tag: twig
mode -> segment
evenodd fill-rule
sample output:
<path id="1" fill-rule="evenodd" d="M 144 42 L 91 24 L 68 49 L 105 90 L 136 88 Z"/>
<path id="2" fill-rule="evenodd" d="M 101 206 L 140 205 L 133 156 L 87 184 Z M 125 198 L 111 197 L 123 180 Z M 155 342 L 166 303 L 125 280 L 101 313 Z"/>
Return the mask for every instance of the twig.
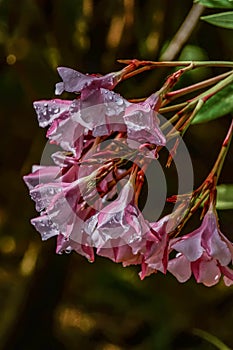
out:
<path id="1" fill-rule="evenodd" d="M 203 5 L 198 4 L 194 4 L 191 9 L 184 21 L 171 41 L 167 49 L 166 50 L 161 56 L 159 60 L 162 61 L 169 60 L 173 60 L 177 55 L 183 46 L 190 36 L 199 19 L 200 15 L 201 15 L 205 8 Z"/>

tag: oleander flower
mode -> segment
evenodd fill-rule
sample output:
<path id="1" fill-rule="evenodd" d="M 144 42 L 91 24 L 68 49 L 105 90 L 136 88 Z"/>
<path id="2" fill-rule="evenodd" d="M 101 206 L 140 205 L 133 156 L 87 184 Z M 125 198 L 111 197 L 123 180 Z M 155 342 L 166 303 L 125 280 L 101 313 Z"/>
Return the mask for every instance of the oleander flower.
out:
<path id="1" fill-rule="evenodd" d="M 159 271 L 166 274 L 167 270 L 168 263 L 169 233 L 173 231 L 177 226 L 182 218 L 184 213 L 183 204 L 171 214 L 165 216 L 156 222 L 150 223 L 150 230 L 148 230 L 146 237 L 146 249 L 141 267 L 142 267 L 142 271 L 140 273 L 140 278 L 143 279 L 153 273 Z"/>
<path id="2" fill-rule="evenodd" d="M 91 236 L 92 244 L 96 249 L 98 255 L 104 256 L 109 258 L 116 262 L 122 262 L 124 266 L 132 264 L 137 264 L 142 262 L 142 253 L 144 252 L 146 240 L 144 239 L 149 228 L 148 224 L 142 215 L 140 211 L 134 202 L 134 187 L 130 179 L 123 187 L 117 199 L 116 199 L 102 209 L 85 222 L 85 231 Z"/>
<path id="3" fill-rule="evenodd" d="M 146 237 L 149 231 L 154 234 L 153 229 L 145 219 L 134 201 L 135 191 L 134 185 L 125 164 L 138 158 L 142 162 L 143 157 L 155 158 L 156 147 L 165 145 L 166 141 L 159 127 L 158 110 L 160 101 L 157 94 L 153 94 L 142 103 L 131 103 L 112 90 L 124 75 L 124 70 L 103 76 L 83 74 L 69 68 L 62 67 L 57 69 L 63 81 L 56 85 L 56 94 L 60 94 L 64 91 L 79 93 L 73 101 L 57 99 L 36 101 L 34 107 L 41 127 L 48 127 L 47 136 L 51 143 L 59 145 L 63 151 L 56 152 L 52 156 L 55 166 L 34 167 L 32 174 L 25 176 L 24 179 L 29 188 L 30 194 L 36 205 L 36 210 L 40 212 L 40 216 L 30 220 L 44 241 L 53 236 L 57 236 L 57 253 L 68 252 L 74 250 L 94 262 L 94 253 L 107 257 L 126 266 L 132 264 L 150 264 L 152 260 L 147 250 L 146 259 Z M 121 191 L 116 199 L 118 183 L 124 178 L 128 181 L 121 186 Z M 100 144 L 102 139 L 108 140 L 106 148 Z M 164 240 L 157 234 L 156 239 Z M 166 262 L 162 261 L 165 270 Z"/>
<path id="4" fill-rule="evenodd" d="M 168 270 L 177 278 L 179 282 L 184 282 L 190 278 L 192 273 L 198 283 L 202 283 L 207 286 L 211 286 L 218 283 L 222 274 L 225 275 L 224 280 L 226 284 L 233 283 L 233 272 L 228 266 L 233 260 L 233 245 L 221 232 L 219 228 L 216 212 L 212 205 L 211 205 L 202 222 L 201 226 L 193 232 L 178 238 L 172 239 L 170 243 L 170 249 L 173 249 L 178 252 L 177 256 L 168 262 Z"/>
<path id="5" fill-rule="evenodd" d="M 116 195 L 116 177 L 126 173 L 122 170 L 116 171 L 113 177 L 112 162 L 108 162 L 100 166 L 99 164 L 83 166 L 78 165 L 75 158 L 59 152 L 52 156 L 59 166 L 39 167 L 33 167 L 34 172 L 24 177 L 25 182 L 29 188 L 31 197 L 35 202 L 37 211 L 40 212 L 40 216 L 31 220 L 32 224 L 41 235 L 42 240 L 46 240 L 53 236 L 57 236 L 57 253 L 68 252 L 74 250 L 87 258 L 91 261 L 94 261 L 94 247 L 96 248 L 95 241 L 90 233 L 85 230 L 86 226 L 86 221 L 94 217 L 97 212 L 101 215 L 105 209 L 107 201 Z M 112 238 L 112 247 L 114 247 L 114 254 L 122 254 L 124 249 L 124 257 L 128 256 L 128 260 L 135 258 L 130 249 L 127 247 L 120 248 L 119 253 L 116 253 L 118 241 L 115 246 Z M 102 246 L 102 251 L 106 248 Z"/>
<path id="6" fill-rule="evenodd" d="M 60 95 L 63 91 L 72 92 L 76 92 L 74 93 L 80 92 L 84 95 L 86 95 L 92 90 L 103 88 L 110 90 L 114 88 L 118 83 L 121 79 L 124 72 L 123 70 L 116 72 L 110 73 L 103 76 L 94 74 L 90 75 L 88 74 L 84 74 L 70 68 L 64 67 L 58 67 L 58 72 L 63 81 L 56 84 L 56 92 L 55 90 L 56 95 Z"/>
<path id="7" fill-rule="evenodd" d="M 60 169 L 59 167 L 49 167 L 49 177 L 48 175 L 48 170 L 45 177 L 45 173 L 46 167 L 36 169 L 34 173 L 24 177 L 24 179 L 29 188 L 31 197 L 36 202 L 36 210 L 40 212 L 40 216 L 30 221 L 40 233 L 43 240 L 47 239 L 54 235 L 61 233 L 66 237 L 69 233 L 70 221 L 74 222 L 74 218 L 80 209 L 83 202 L 83 194 L 85 191 L 89 180 L 94 177 L 97 171 L 93 172 L 91 176 L 87 176 L 79 178 L 79 169 L 76 163 L 68 167 Z M 88 196 L 92 196 L 92 190 Z"/>
<path id="8" fill-rule="evenodd" d="M 163 146 L 166 144 L 166 140 L 164 136 L 159 128 L 159 122 L 158 115 L 157 111 L 159 107 L 159 96 L 155 93 L 150 96 L 143 102 L 135 104 L 131 104 L 127 106 L 125 111 L 124 118 L 127 128 L 127 141 L 129 145 L 133 148 L 135 148 L 135 141 L 143 146 L 144 145 Z"/>
<path id="9" fill-rule="evenodd" d="M 124 70 L 102 76 L 86 75 L 69 68 L 59 67 L 58 71 L 63 80 L 63 82 L 57 84 L 56 93 L 59 94 L 64 90 L 70 92 L 80 92 L 80 95 L 72 101 L 58 99 L 37 101 L 33 104 L 38 117 L 39 125 L 42 127 L 50 126 L 47 132 L 47 136 L 51 143 L 59 145 L 66 151 L 71 151 L 78 159 L 85 153 L 85 149 L 89 147 L 96 137 L 109 136 L 114 132 L 121 133 L 131 148 L 136 149 L 149 157 L 154 158 L 155 154 L 151 152 L 145 152 L 144 146 L 154 149 L 157 146 L 164 146 L 166 141 L 164 136 L 159 128 L 158 111 L 160 99 L 157 94 L 153 94 L 142 103 L 131 103 L 115 92 L 111 91 L 121 79 Z"/>

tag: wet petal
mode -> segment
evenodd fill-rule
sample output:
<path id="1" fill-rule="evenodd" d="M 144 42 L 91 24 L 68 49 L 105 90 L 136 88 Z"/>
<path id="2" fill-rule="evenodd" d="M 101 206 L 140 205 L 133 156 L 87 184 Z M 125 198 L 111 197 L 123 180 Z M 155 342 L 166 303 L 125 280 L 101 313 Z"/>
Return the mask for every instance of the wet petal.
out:
<path id="1" fill-rule="evenodd" d="M 191 276 L 192 273 L 190 263 L 186 257 L 183 254 L 179 253 L 178 253 L 176 258 L 173 259 L 168 262 L 168 271 L 174 275 L 178 281 L 182 283 L 187 281 Z"/>
<path id="2" fill-rule="evenodd" d="M 106 75 L 102 76 L 83 74 L 70 68 L 64 67 L 59 67 L 57 70 L 63 81 L 64 82 L 56 84 L 55 94 L 60 95 L 63 91 L 72 92 L 84 92 L 84 95 L 89 93 L 89 91 L 103 87 L 103 88 L 112 89 L 115 87 L 119 80 L 119 72 L 114 73 L 110 73 Z"/>
<path id="3" fill-rule="evenodd" d="M 68 253 L 72 251 L 73 250 L 77 252 L 78 254 L 82 255 L 87 258 L 90 262 L 94 262 L 95 259 L 94 252 L 93 248 L 91 246 L 80 243 L 80 241 L 77 241 L 69 238 L 65 238 L 61 233 L 57 238 L 57 246 L 56 251 L 58 254 L 62 254 L 64 252 Z"/>
<path id="4" fill-rule="evenodd" d="M 54 100 L 45 100 L 37 101 L 33 103 L 34 108 L 37 114 L 39 124 L 41 127 L 45 127 L 49 125 L 56 119 L 61 117 L 64 113 L 68 112 L 71 102 L 71 101 L 56 99 L 52 99 Z"/>
<path id="5" fill-rule="evenodd" d="M 41 235 L 42 240 L 46 240 L 50 238 L 59 234 L 59 231 L 57 226 L 46 214 L 39 217 L 32 219 L 31 222 L 32 224 L 35 228 Z"/>
<path id="6" fill-rule="evenodd" d="M 72 92 L 78 92 L 80 91 L 88 85 L 93 80 L 92 76 L 86 75 L 67 67 L 59 67 L 57 70 L 59 74 L 63 81 L 64 82 L 56 84 L 56 89 L 55 93 L 56 95 L 60 95 L 63 91 Z"/>
<path id="7" fill-rule="evenodd" d="M 85 128 L 79 123 L 75 122 L 68 114 L 65 119 L 59 119 L 53 122 L 52 126 L 48 130 L 46 136 L 54 143 L 61 146 L 65 151 L 71 151 L 78 159 L 82 152 L 84 144 L 84 140 Z"/>
<path id="8" fill-rule="evenodd" d="M 35 201 L 36 205 L 36 209 L 37 211 L 41 211 L 45 209 L 50 205 L 53 198 L 56 194 L 62 191 L 61 184 L 59 183 L 47 183 L 49 184 L 44 184 L 36 186 L 35 188 L 30 191 L 31 198 Z"/>
<path id="9" fill-rule="evenodd" d="M 150 97 L 142 103 L 132 104 L 126 108 L 124 118 L 127 128 L 127 134 L 129 146 L 130 145 L 134 147 L 134 141 L 135 141 L 141 144 L 148 144 L 162 146 L 166 145 L 166 140 L 163 134 L 160 129 L 157 116 L 157 112 L 155 112 L 153 102 L 154 98 Z"/>

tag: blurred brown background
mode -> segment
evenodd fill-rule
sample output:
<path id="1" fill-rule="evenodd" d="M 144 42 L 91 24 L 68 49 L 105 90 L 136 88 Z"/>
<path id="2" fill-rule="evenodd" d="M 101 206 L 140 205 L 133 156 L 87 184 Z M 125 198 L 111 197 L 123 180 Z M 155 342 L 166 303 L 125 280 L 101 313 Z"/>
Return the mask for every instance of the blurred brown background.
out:
<path id="1" fill-rule="evenodd" d="M 29 219 L 37 215 L 21 176 L 31 171 L 31 166 L 40 162 L 41 153 L 46 142 L 45 130 L 39 129 L 31 101 L 54 98 L 54 85 L 59 79 L 56 70 L 57 65 L 68 66 L 86 73 L 98 72 L 103 74 L 122 67 L 115 61 L 120 58 L 158 59 L 180 26 L 192 6 L 192 0 L 115 0 L 0 0 L 0 89 L 1 163 L 0 225 L 0 349 L 44 350 L 77 349 L 117 350 L 126 349 L 142 350 L 199 349 L 216 349 L 213 345 L 194 334 L 194 329 L 198 328 L 214 335 L 233 348 L 232 332 L 233 316 L 233 287 L 227 289 L 222 283 L 212 288 L 207 288 L 192 281 L 180 285 L 172 276 L 154 275 L 140 282 L 137 267 L 124 268 L 106 259 L 98 258 L 93 265 L 76 254 L 57 256 L 55 252 L 55 238 L 42 243 L 39 236 L 29 223 Z M 229 123 L 228 116 L 207 125 L 196 125 L 190 128 L 185 138 L 193 160 L 196 186 L 205 178 L 215 159 Z M 232 31 L 215 27 L 199 21 L 187 43 L 176 58 L 185 60 L 233 60 Z M 126 82 L 116 89 L 129 98 L 145 96 L 160 87 L 169 71 L 149 73 Z M 212 76 L 217 70 L 203 69 L 185 76 L 181 84 L 189 84 Z M 221 228 L 233 240 L 232 223 L 232 211 L 220 212 Z M 232 182 L 232 147 L 219 182 L 228 183 Z M 214 12 L 206 9 L 205 14 Z"/>

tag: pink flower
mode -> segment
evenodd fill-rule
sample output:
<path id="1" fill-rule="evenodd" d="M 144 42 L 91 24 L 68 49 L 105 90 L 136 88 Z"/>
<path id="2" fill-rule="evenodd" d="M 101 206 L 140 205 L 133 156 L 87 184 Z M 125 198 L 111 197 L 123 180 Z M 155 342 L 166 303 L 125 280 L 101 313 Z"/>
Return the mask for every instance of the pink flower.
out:
<path id="1" fill-rule="evenodd" d="M 212 206 L 211 206 L 206 214 L 200 227 L 193 232 L 179 238 L 172 239 L 170 243 L 170 248 L 176 250 L 178 253 L 176 257 L 168 262 L 168 269 L 180 282 L 184 282 L 191 277 L 191 273 L 193 273 L 195 278 L 198 283 L 202 283 L 207 286 L 212 286 L 219 282 L 222 273 L 225 275 L 224 281 L 229 284 L 231 279 L 233 284 L 233 273 L 227 266 L 233 259 L 233 248 L 232 244 L 220 231 L 217 220 L 216 214 Z"/>
<path id="2" fill-rule="evenodd" d="M 132 149 L 137 149 L 145 155 L 154 158 L 154 153 L 145 152 L 145 146 L 153 149 L 157 146 L 164 146 L 166 141 L 164 136 L 159 128 L 159 122 L 156 110 L 159 108 L 159 98 L 157 94 L 153 94 L 142 103 L 131 103 L 115 92 L 111 91 L 121 79 L 124 70 L 103 76 L 85 75 L 69 68 L 60 67 L 58 70 L 64 82 L 57 84 L 56 92 L 60 93 L 64 90 L 71 92 L 80 92 L 80 96 L 72 101 L 56 99 L 48 101 L 44 100 L 34 102 L 34 107 L 38 117 L 39 125 L 43 127 L 50 125 L 47 136 L 51 142 L 61 146 L 65 151 L 71 151 L 78 159 L 83 154 L 84 150 L 95 137 L 110 135 L 114 132 L 120 132 L 126 135 L 128 144 Z"/>
<path id="3" fill-rule="evenodd" d="M 162 218 L 158 223 L 154 223 L 150 224 L 150 230 L 147 235 L 146 250 L 142 264 L 142 270 L 140 274 L 140 278 L 143 279 L 148 276 L 152 273 L 159 271 L 166 273 L 167 268 L 168 256 L 168 235 L 164 227 L 164 223 Z"/>
<path id="4" fill-rule="evenodd" d="M 70 151 L 79 158 L 82 154 L 83 150 L 94 137 L 108 135 L 115 131 L 122 132 L 126 132 L 126 126 L 124 122 L 123 117 L 125 106 L 129 104 L 128 100 L 123 99 L 120 95 L 108 90 L 102 88 L 91 92 L 85 98 L 81 97 L 72 101 L 64 101 L 56 99 L 49 101 L 44 100 L 34 102 L 34 107 L 38 117 L 39 125 L 43 127 L 51 125 L 47 133 L 47 136 L 51 142 L 61 146 L 65 151 Z"/>
<path id="5" fill-rule="evenodd" d="M 153 94 L 142 103 L 132 104 L 126 107 L 124 118 L 127 128 L 127 141 L 131 148 L 135 148 L 135 141 L 143 145 L 163 146 L 166 144 L 166 140 L 159 127 L 158 113 L 154 110 L 159 107 L 156 107 L 159 101 L 159 97 L 156 93 Z"/>
<path id="6" fill-rule="evenodd" d="M 159 220 L 158 222 L 150 223 L 150 229 L 147 234 L 146 239 L 146 248 L 142 265 L 142 270 L 140 274 L 141 280 L 158 270 L 165 274 L 166 274 L 168 262 L 168 253 L 169 237 L 169 233 L 175 229 L 177 225 L 180 221 L 184 213 L 183 205 L 182 207 L 178 207 L 174 213 L 167 215 Z"/>
<path id="7" fill-rule="evenodd" d="M 81 205 L 83 200 L 82 196 L 85 192 L 88 181 L 95 178 L 98 169 L 94 171 L 90 168 L 91 175 L 80 177 L 80 170 L 77 163 L 72 164 L 72 160 L 69 162 L 66 158 L 67 163 L 65 167 L 61 168 L 57 166 L 40 167 L 40 166 L 33 168 L 33 173 L 24 177 L 25 182 L 29 188 L 31 197 L 35 202 L 37 211 L 41 212 L 41 216 L 31 221 L 41 234 L 43 239 L 48 239 L 51 235 L 49 229 L 53 230 L 53 235 L 65 231 L 66 233 L 66 226 L 68 225 L 69 217 L 75 214 Z M 88 195 L 91 196 L 92 192 Z"/>
<path id="8" fill-rule="evenodd" d="M 125 74 L 125 70 L 103 76 L 91 75 L 85 75 L 69 68 L 60 67 L 58 71 L 63 81 L 57 84 L 55 93 L 59 94 L 64 91 L 80 93 L 75 100 L 71 101 L 56 99 L 48 101 L 44 100 L 33 102 L 40 126 L 44 127 L 49 126 L 47 136 L 51 143 L 59 145 L 66 152 L 57 152 L 51 156 L 56 165 L 52 167 L 34 167 L 33 173 L 24 177 L 25 181 L 29 188 L 31 197 L 36 202 L 36 210 L 40 212 L 40 216 L 31 221 L 44 240 L 57 235 L 57 253 L 74 250 L 85 256 L 90 260 L 94 260 L 94 247 L 98 254 L 106 256 L 117 262 L 122 262 L 125 266 L 131 264 L 152 263 L 148 252 L 145 263 L 143 254 L 146 253 L 146 235 L 150 230 L 154 232 L 143 217 L 134 201 L 134 186 L 130 180 L 123 186 L 117 199 L 106 205 L 116 194 L 116 184 L 130 173 L 124 167 L 124 159 L 134 161 L 138 154 L 148 157 L 147 147 L 154 150 L 158 146 L 165 145 L 166 140 L 159 128 L 157 113 L 158 105 L 158 96 L 154 93 L 145 102 L 136 104 L 131 103 L 115 92 L 111 91 Z M 103 139 L 109 141 L 106 148 L 100 143 Z M 155 235 L 157 239 L 163 241 L 163 237 Z M 154 153 L 149 152 L 149 157 L 154 157 Z"/>
<path id="9" fill-rule="evenodd" d="M 57 253 L 67 252 L 73 250 L 83 255 L 91 261 L 95 260 L 94 259 L 93 240 L 90 234 L 85 231 L 85 222 L 96 214 L 96 210 L 101 211 L 104 204 L 103 200 L 99 195 L 98 191 L 109 194 L 107 196 L 114 196 L 115 187 L 111 187 L 111 191 L 109 191 L 109 184 L 114 180 L 111 170 L 106 176 L 105 172 L 111 166 L 111 162 L 102 165 L 81 167 L 77 163 L 76 159 L 70 156 L 69 157 L 58 151 L 53 157 L 55 161 L 59 166 L 49 167 L 34 167 L 34 173 L 23 177 L 29 188 L 31 197 L 36 202 L 36 210 L 40 212 L 40 216 L 31 220 L 32 224 L 41 235 L 43 241 L 53 236 L 58 236 L 57 243 Z M 97 184 L 97 179 L 101 177 L 104 174 L 103 180 Z"/>
<path id="10" fill-rule="evenodd" d="M 130 179 L 122 189 L 117 199 L 112 202 L 85 222 L 85 229 L 91 237 L 93 246 L 97 248 L 97 254 L 111 259 L 116 262 L 122 262 L 125 266 L 131 264 L 139 264 L 142 260 L 142 255 L 145 245 L 145 235 L 149 228 L 149 227 L 136 205 L 133 203 L 134 193 L 134 189 Z"/>
<path id="11" fill-rule="evenodd" d="M 88 93 L 89 91 L 101 88 L 105 88 L 110 90 L 114 88 L 120 80 L 122 76 L 122 71 L 110 73 L 103 76 L 99 75 L 95 75 L 83 74 L 70 68 L 64 67 L 59 67 L 57 70 L 63 81 L 56 84 L 56 94 L 59 95 L 64 91 L 71 92 L 80 92 L 84 94 Z"/>

